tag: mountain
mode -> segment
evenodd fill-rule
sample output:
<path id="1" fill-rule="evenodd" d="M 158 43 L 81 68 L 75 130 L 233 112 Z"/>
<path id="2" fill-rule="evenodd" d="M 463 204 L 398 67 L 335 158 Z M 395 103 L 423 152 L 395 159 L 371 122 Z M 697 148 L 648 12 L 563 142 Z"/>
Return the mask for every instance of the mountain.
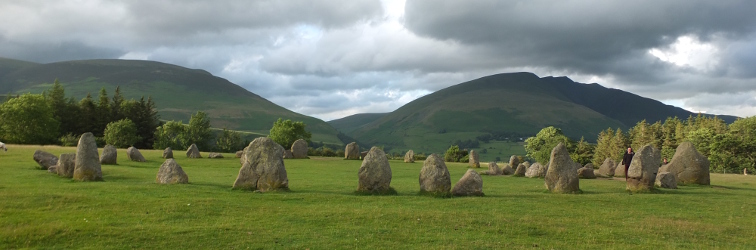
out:
<path id="1" fill-rule="evenodd" d="M 417 99 L 390 113 L 380 116 L 367 116 L 376 120 L 359 125 L 361 121 L 369 121 L 364 116 L 356 115 L 329 122 L 336 127 L 347 129 L 342 132 L 364 143 L 402 149 L 412 149 L 423 152 L 442 152 L 457 140 L 473 139 L 484 134 L 503 135 L 516 138 L 534 135 L 544 127 L 553 126 L 561 128 L 568 137 L 578 139 L 582 136 L 593 142 L 600 131 L 610 127 L 626 130 L 645 118 L 649 122 L 661 121 L 671 116 L 686 118 L 693 113 L 658 101 L 615 89 L 609 89 L 597 84 L 584 84 L 575 82 L 565 77 L 539 77 L 531 73 L 508 73 L 484 77 L 449 87 Z M 736 117 L 720 116 L 724 121 L 731 122 Z"/>
<path id="2" fill-rule="evenodd" d="M 339 131 L 343 133 L 347 134 L 359 128 L 364 125 L 372 122 L 376 120 L 381 118 L 390 113 L 359 113 L 361 114 L 356 114 L 345 117 L 338 119 L 328 121 L 329 124 Z"/>
<path id="3" fill-rule="evenodd" d="M 128 99 L 138 99 L 142 96 L 152 96 L 162 120 L 180 120 L 187 123 L 191 115 L 199 111 L 205 111 L 210 118 L 212 127 L 226 128 L 263 134 L 267 134 L 275 121 L 279 118 L 303 121 L 313 135 L 312 140 L 332 144 L 343 144 L 337 137 L 338 131 L 322 120 L 293 112 L 271 102 L 225 79 L 213 75 L 204 70 L 192 69 L 153 61 L 108 59 L 94 60 L 68 61 L 44 64 L 38 64 L 9 59 L 0 58 L 0 93 L 41 93 L 50 88 L 56 78 L 64 86 L 67 97 L 84 98 L 88 92 L 96 99 L 101 88 L 105 88 L 111 98 L 116 86 L 120 86 L 121 94 Z"/>

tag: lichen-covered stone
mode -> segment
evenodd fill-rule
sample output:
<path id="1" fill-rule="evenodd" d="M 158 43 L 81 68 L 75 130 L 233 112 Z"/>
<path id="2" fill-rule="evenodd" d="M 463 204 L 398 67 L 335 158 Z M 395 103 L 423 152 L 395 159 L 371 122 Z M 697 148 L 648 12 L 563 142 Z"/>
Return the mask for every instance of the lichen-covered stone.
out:
<path id="1" fill-rule="evenodd" d="M 531 166 L 527 168 L 527 170 L 525 174 L 525 177 L 532 178 L 541 178 L 545 177 L 546 172 L 545 171 L 546 167 L 541 164 L 537 162 L 536 162 L 531 165 Z"/>
<path id="2" fill-rule="evenodd" d="M 289 150 L 284 150 L 283 153 L 283 158 L 286 159 L 294 159 L 293 153 Z"/>
<path id="3" fill-rule="evenodd" d="M 644 192 L 654 190 L 654 183 L 656 179 L 656 175 L 661 164 L 661 152 L 649 143 L 635 153 L 628 169 L 626 189 L 632 192 Z"/>
<path id="4" fill-rule="evenodd" d="M 452 190 L 452 196 L 484 196 L 483 189 L 483 182 L 482 178 L 478 173 L 471 169 L 469 169 L 456 184 Z"/>
<path id="5" fill-rule="evenodd" d="M 117 150 L 115 146 L 108 144 L 109 145 L 105 145 L 103 149 L 102 154 L 100 157 L 100 163 L 103 164 L 109 165 L 113 165 L 117 164 Z"/>
<path id="6" fill-rule="evenodd" d="M 220 158 L 224 158 L 222 154 L 220 153 L 214 152 L 212 152 L 208 154 L 208 158 L 215 159 Z"/>
<path id="7" fill-rule="evenodd" d="M 174 158 L 172 148 L 170 147 L 166 147 L 168 148 L 165 148 L 162 154 L 162 158 L 165 159 L 170 159 Z"/>
<path id="8" fill-rule="evenodd" d="M 102 176 L 101 165 L 99 161 L 99 154 L 94 135 L 90 132 L 88 132 L 83 134 L 78 142 L 77 151 L 75 158 L 75 166 L 73 176 L 73 180 L 84 181 L 101 181 L 103 180 Z"/>
<path id="9" fill-rule="evenodd" d="M 141 162 L 145 162 L 146 160 L 139 150 L 136 148 L 132 146 L 127 149 L 127 158 L 132 161 Z"/>
<path id="10" fill-rule="evenodd" d="M 256 190 L 263 192 L 278 190 L 288 190 L 288 180 L 283 158 L 283 147 L 276 143 L 271 139 L 267 137 L 260 137 L 253 140 L 244 150 L 242 161 L 242 165 L 237 178 L 233 185 L 234 189 Z"/>
<path id="11" fill-rule="evenodd" d="M 477 151 L 473 150 L 472 149 L 469 153 L 468 158 L 469 156 L 469 165 L 470 167 L 479 168 L 480 166 L 479 155 Z"/>
<path id="12" fill-rule="evenodd" d="M 575 164 L 570 157 L 569 153 L 563 143 L 559 143 L 551 152 L 549 165 L 545 175 L 545 185 L 549 191 L 556 193 L 579 193 L 579 179 L 575 168 Z"/>
<path id="13" fill-rule="evenodd" d="M 169 158 L 161 165 L 157 174 L 156 179 L 156 183 L 161 184 L 188 184 L 188 176 L 183 170 L 181 166 L 177 164 L 173 158 Z"/>
<path id="14" fill-rule="evenodd" d="M 668 172 L 660 172 L 659 174 L 658 172 L 655 182 L 655 186 L 657 187 L 669 189 L 677 189 L 677 182 L 675 174 Z"/>
<path id="15" fill-rule="evenodd" d="M 520 163 L 517 167 L 517 168 L 514 172 L 513 176 L 520 177 L 524 177 L 527 171 L 527 168 L 524 163 Z"/>
<path id="16" fill-rule="evenodd" d="M 707 157 L 705 157 L 699 153 L 691 142 L 686 141 L 680 144 L 677 148 L 671 162 L 660 169 L 659 172 L 670 172 L 676 175 L 677 183 L 684 185 L 691 184 L 710 185 L 710 174 L 709 169 L 710 163 Z"/>
<path id="17" fill-rule="evenodd" d="M 502 170 L 499 168 L 497 163 L 495 162 L 491 162 L 489 163 L 488 164 L 488 171 L 485 172 L 485 174 L 490 175 L 496 176 L 498 175 L 502 175 Z"/>
<path id="18" fill-rule="evenodd" d="M 347 144 L 345 148 L 345 159 L 354 160 L 359 160 L 360 158 L 360 151 L 359 146 L 356 142 L 352 142 L 352 143 Z"/>
<path id="19" fill-rule="evenodd" d="M 407 163 L 414 163 L 414 151 L 412 150 L 408 150 L 410 151 L 407 151 L 404 157 L 404 162 Z"/>
<path id="20" fill-rule="evenodd" d="M 192 144 L 187 150 L 186 152 L 186 156 L 189 158 L 202 158 L 202 157 L 198 148 L 196 145 L 197 144 Z"/>
<path id="21" fill-rule="evenodd" d="M 38 164 L 42 170 L 47 170 L 52 167 L 56 165 L 58 161 L 58 157 L 48 152 L 47 152 L 40 150 L 36 150 L 33 155 L 33 158 Z"/>
<path id="22" fill-rule="evenodd" d="M 57 168 L 57 174 L 62 177 L 68 178 L 72 178 L 73 176 L 74 171 L 75 167 L 75 162 L 76 154 L 74 153 L 70 153 L 66 154 L 61 154 L 58 161 Z"/>
<path id="23" fill-rule="evenodd" d="M 357 191 L 361 193 L 382 194 L 388 194 L 392 192 L 390 185 L 392 178 L 392 172 L 386 155 L 379 147 L 372 147 L 368 153 L 364 158 L 358 173 L 359 183 Z"/>
<path id="24" fill-rule="evenodd" d="M 302 139 L 298 139 L 292 144 L 291 151 L 293 158 L 298 159 L 306 159 L 307 157 L 308 145 L 307 141 L 306 141 Z"/>
<path id="25" fill-rule="evenodd" d="M 605 177 L 611 177 L 615 175 L 615 170 L 617 166 L 617 164 L 614 160 L 610 158 L 606 158 L 602 164 L 599 168 L 598 173 L 598 175 Z"/>
<path id="26" fill-rule="evenodd" d="M 430 194 L 436 196 L 446 196 L 450 194 L 451 185 L 450 176 L 446 165 L 442 158 L 435 154 L 430 154 L 423 163 L 423 167 L 420 172 L 419 180 L 420 188 L 420 192 L 424 194 Z"/>

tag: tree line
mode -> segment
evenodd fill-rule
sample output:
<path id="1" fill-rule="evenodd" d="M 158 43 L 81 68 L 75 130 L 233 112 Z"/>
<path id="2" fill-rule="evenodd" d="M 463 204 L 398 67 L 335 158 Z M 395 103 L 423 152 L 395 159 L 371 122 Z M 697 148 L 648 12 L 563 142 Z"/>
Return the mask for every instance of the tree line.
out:
<path id="1" fill-rule="evenodd" d="M 710 171 L 742 172 L 743 168 L 749 168 L 752 172 L 756 167 L 756 116 L 752 117 L 739 119 L 729 125 L 717 117 L 708 117 L 700 114 L 696 116 L 689 116 L 687 120 L 682 120 L 676 117 L 667 118 L 664 122 L 649 123 L 644 120 L 639 122 L 627 131 L 609 128 L 599 133 L 596 144 L 587 143 L 582 139 L 576 143 L 565 136 L 559 128 L 549 127 L 542 129 L 536 136 L 528 138 L 525 142 L 526 155 L 539 162 L 545 163 L 549 161 L 551 149 L 561 142 L 567 146 L 573 160 L 582 164 L 591 162 L 596 166 L 602 164 L 605 159 L 609 158 L 620 161 L 626 149 L 630 147 L 636 150 L 645 145 L 650 144 L 661 150 L 662 159 L 667 159 L 671 161 L 677 147 L 684 141 L 690 141 L 700 153 L 710 160 Z"/>

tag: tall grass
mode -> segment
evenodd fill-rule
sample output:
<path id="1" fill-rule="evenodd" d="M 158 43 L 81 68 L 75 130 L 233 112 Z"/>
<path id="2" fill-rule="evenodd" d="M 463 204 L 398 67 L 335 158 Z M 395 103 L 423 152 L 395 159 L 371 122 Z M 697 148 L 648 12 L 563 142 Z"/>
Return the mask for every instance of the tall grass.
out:
<path id="1" fill-rule="evenodd" d="M 653 194 L 628 194 L 622 181 L 605 179 L 581 180 L 580 186 L 584 193 L 579 195 L 547 194 L 542 179 L 493 176 L 483 176 L 485 197 L 441 198 L 419 196 L 418 174 L 422 164 L 391 161 L 393 177 L 391 186 L 399 193 L 394 196 L 361 196 L 353 194 L 357 187 L 357 172 L 361 162 L 330 158 L 285 161 L 291 192 L 258 193 L 230 189 L 239 169 L 239 161 L 230 154 L 223 159 L 188 159 L 180 152 L 174 152 L 178 162 L 189 176 L 190 185 L 157 185 L 154 180 L 162 159 L 158 150 L 141 150 L 149 162 L 129 162 L 125 156 L 125 150 L 119 149 L 118 165 L 102 166 L 104 182 L 76 182 L 37 169 L 32 157 L 34 149 L 42 149 L 56 154 L 74 152 L 74 147 L 10 146 L 9 151 L 0 154 L 0 249 L 33 248 L 102 248 L 175 249 L 193 248 L 216 249 L 242 248 L 327 249 L 350 248 L 408 249 L 483 248 L 505 249 L 540 248 L 553 249 L 756 249 L 756 176 L 712 174 L 712 186 L 686 186 Z M 453 185 L 467 169 L 465 164 L 448 163 Z"/>

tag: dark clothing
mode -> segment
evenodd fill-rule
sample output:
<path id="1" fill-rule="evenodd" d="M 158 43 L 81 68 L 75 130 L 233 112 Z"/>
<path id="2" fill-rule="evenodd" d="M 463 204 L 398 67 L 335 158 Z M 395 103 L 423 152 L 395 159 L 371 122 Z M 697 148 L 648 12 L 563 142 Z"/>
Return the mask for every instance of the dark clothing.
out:
<path id="1" fill-rule="evenodd" d="M 623 159 L 621 164 L 625 166 L 625 176 L 627 179 L 627 173 L 633 157 L 634 156 L 634 152 L 629 153 L 625 152 Z"/>

